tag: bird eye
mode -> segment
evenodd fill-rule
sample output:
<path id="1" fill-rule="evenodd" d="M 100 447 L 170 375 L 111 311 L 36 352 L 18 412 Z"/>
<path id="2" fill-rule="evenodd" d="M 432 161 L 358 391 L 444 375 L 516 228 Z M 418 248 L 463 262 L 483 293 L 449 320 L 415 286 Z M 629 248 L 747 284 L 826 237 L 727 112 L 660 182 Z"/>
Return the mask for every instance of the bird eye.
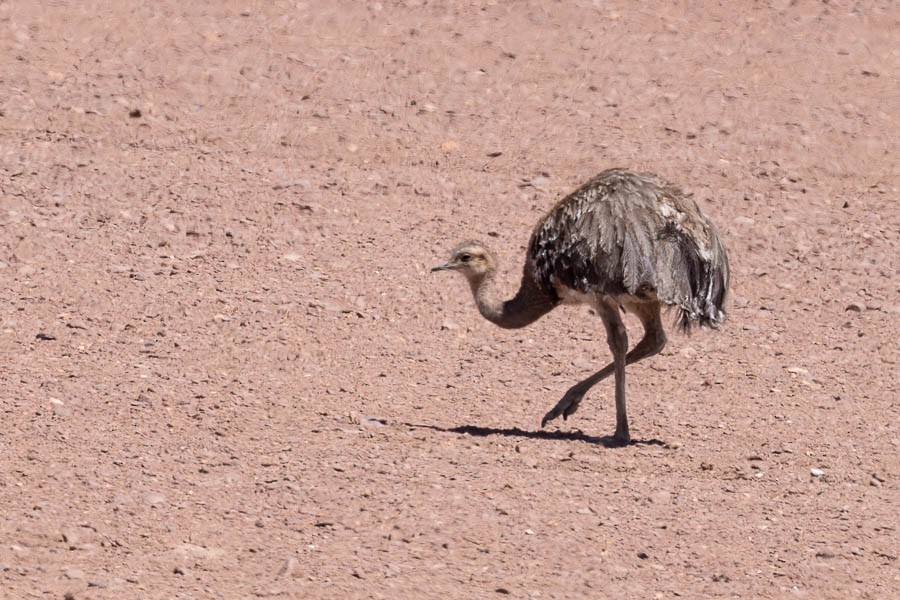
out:
<path id="1" fill-rule="evenodd" d="M 460 258 L 461 262 L 469 262 L 472 257 L 469 253 L 465 253 L 461 255 L 460 254 Z"/>

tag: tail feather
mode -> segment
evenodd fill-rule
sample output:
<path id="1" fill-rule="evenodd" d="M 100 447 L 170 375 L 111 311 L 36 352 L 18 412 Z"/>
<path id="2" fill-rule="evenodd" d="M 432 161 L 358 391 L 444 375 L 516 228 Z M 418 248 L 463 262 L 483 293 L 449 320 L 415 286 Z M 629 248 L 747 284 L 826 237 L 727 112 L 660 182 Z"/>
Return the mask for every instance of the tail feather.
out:
<path id="1" fill-rule="evenodd" d="M 693 239 L 683 235 L 676 244 L 681 250 L 685 279 L 690 288 L 688 297 L 677 303 L 680 313 L 677 323 L 685 332 L 689 332 L 694 324 L 714 329 L 724 321 L 725 317 L 724 305 L 727 293 L 729 274 L 727 256 L 715 230 L 710 229 L 710 246 L 705 257 Z"/>

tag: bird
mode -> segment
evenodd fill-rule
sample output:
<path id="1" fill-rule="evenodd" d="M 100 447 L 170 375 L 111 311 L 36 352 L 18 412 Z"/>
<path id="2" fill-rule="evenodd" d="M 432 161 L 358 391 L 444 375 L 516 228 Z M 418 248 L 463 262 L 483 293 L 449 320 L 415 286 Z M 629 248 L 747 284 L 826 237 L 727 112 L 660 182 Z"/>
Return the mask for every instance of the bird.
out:
<path id="1" fill-rule="evenodd" d="M 625 366 L 658 354 L 667 343 L 662 316 L 664 308 L 676 311 L 675 323 L 687 333 L 695 326 L 716 329 L 725 321 L 725 304 L 729 282 L 729 266 L 726 251 L 716 227 L 687 192 L 658 175 L 621 168 L 603 170 L 555 204 L 537 223 L 528 243 L 520 286 L 512 299 L 500 300 L 496 291 L 497 259 L 484 243 L 472 239 L 453 247 L 448 261 L 432 268 L 432 272 L 452 270 L 461 273 L 469 283 L 477 308 L 484 318 L 502 328 L 515 329 L 527 326 L 562 304 L 588 304 L 602 320 L 613 361 L 571 387 L 541 421 L 542 428 L 561 415 L 564 421 L 576 411 L 587 392 L 599 382 L 614 374 L 616 421 L 613 443 L 628 444 L 631 439 L 626 407 Z M 643 327 L 643 338 L 629 350 L 623 314 L 636 315 Z"/>

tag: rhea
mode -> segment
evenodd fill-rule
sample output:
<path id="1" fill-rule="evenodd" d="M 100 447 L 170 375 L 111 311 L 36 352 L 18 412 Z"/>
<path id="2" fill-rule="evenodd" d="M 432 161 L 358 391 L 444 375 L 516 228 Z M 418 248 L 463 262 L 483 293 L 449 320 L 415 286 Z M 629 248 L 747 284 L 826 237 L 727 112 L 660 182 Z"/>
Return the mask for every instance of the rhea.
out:
<path id="1" fill-rule="evenodd" d="M 616 426 L 613 439 L 620 444 L 631 441 L 626 408 L 625 366 L 659 353 L 667 342 L 661 314 L 665 306 L 677 311 L 677 322 L 686 333 L 695 325 L 714 328 L 722 323 L 729 278 L 728 260 L 717 230 L 689 194 L 656 175 L 612 168 L 597 175 L 557 203 L 536 225 L 528 244 L 520 287 L 512 298 L 501 302 L 496 293 L 497 260 L 481 242 L 467 241 L 454 248 L 448 261 L 431 271 L 456 270 L 467 278 L 480 314 L 502 328 L 524 328 L 561 304 L 588 304 L 597 312 L 604 325 L 613 362 L 572 386 L 542 420 L 541 427 L 562 415 L 565 420 L 577 410 L 584 396 L 594 385 L 613 374 L 615 383 Z M 633 313 L 643 325 L 643 337 L 629 352 L 627 331 L 621 313 Z"/>

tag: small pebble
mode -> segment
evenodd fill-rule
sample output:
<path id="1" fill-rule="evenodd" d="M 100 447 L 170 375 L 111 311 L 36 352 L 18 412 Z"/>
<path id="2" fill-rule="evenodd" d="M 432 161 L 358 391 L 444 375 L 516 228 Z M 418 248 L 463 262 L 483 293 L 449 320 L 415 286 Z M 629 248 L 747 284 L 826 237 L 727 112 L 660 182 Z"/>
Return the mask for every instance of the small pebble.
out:
<path id="1" fill-rule="evenodd" d="M 809 471 L 813 477 L 822 477 L 825 475 L 825 471 L 819 468 L 813 468 Z"/>
<path id="2" fill-rule="evenodd" d="M 299 562 L 297 558 L 291 555 L 282 565 L 277 573 L 277 577 L 281 578 L 284 577 L 292 577 L 299 566 Z"/>
<path id="3" fill-rule="evenodd" d="M 580 370 L 589 370 L 591 369 L 596 370 L 596 366 L 594 362 L 591 361 L 584 358 L 576 358 L 571 361 L 572 366 Z"/>
<path id="4" fill-rule="evenodd" d="M 671 493 L 665 490 L 661 490 L 650 495 L 649 499 L 652 503 L 665 505 L 671 503 Z"/>
<path id="5" fill-rule="evenodd" d="M 160 493 L 151 492 L 145 494 L 141 497 L 142 501 L 152 507 L 158 507 L 164 505 L 166 502 L 166 497 Z"/>
<path id="6" fill-rule="evenodd" d="M 62 541 L 68 544 L 73 548 L 82 541 L 82 537 L 79 533 L 78 529 L 74 528 L 68 528 L 60 532 L 60 537 Z"/>

